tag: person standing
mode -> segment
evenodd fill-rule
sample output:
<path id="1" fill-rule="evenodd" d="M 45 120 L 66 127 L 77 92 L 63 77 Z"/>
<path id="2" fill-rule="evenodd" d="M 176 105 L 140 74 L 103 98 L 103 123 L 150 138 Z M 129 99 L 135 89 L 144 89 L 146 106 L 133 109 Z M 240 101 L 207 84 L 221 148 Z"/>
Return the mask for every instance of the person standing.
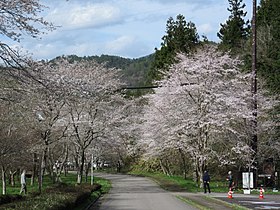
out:
<path id="1" fill-rule="evenodd" d="M 233 178 L 232 173 L 230 170 L 228 173 L 227 181 L 229 182 L 228 187 L 230 189 L 234 188 L 233 187 Z"/>
<path id="2" fill-rule="evenodd" d="M 206 172 L 205 170 L 203 177 L 204 191 L 204 193 L 206 193 L 208 188 L 208 192 L 211 193 L 210 188 L 210 183 L 209 185 L 210 181 L 210 177 L 207 170 Z"/>
<path id="3" fill-rule="evenodd" d="M 27 193 L 26 180 L 26 172 L 24 169 L 23 172 L 22 171 L 20 182 L 21 180 L 21 187 L 20 194 L 24 193 L 25 195 Z"/>

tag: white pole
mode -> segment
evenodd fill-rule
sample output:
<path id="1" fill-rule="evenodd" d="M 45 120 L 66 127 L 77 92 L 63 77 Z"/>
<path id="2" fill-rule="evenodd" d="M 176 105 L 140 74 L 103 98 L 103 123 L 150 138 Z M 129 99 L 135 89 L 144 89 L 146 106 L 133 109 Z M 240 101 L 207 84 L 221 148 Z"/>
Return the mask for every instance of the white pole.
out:
<path id="1" fill-rule="evenodd" d="M 92 153 L 91 160 L 91 184 L 92 186 L 94 181 L 93 170 L 93 155 Z"/>

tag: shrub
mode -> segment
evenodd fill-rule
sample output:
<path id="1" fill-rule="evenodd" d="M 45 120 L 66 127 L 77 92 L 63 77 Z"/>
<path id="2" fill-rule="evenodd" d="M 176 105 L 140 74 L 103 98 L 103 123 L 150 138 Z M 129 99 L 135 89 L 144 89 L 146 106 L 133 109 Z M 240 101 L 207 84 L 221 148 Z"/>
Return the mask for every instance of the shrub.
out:
<path id="1" fill-rule="evenodd" d="M 24 199 L 23 198 L 23 196 L 19 195 L 0 195 L 0 205 L 13 202 L 20 200 Z"/>
<path id="2" fill-rule="evenodd" d="M 24 210 L 28 209 L 39 210 L 66 210 L 73 209 L 77 206 L 81 205 L 83 203 L 90 197 L 91 193 L 97 191 L 101 189 L 101 185 L 97 184 L 92 186 L 88 185 L 78 185 L 80 186 L 69 185 L 64 183 L 60 183 L 46 189 L 42 194 L 35 196 L 30 196 L 24 197 L 25 199 L 17 202 L 13 202 L 11 197 L 23 197 L 18 195 L 9 196 L 5 196 L 5 199 L 3 199 L 3 203 L 1 202 L 0 210 L 5 209 L 5 210 L 12 209 Z"/>

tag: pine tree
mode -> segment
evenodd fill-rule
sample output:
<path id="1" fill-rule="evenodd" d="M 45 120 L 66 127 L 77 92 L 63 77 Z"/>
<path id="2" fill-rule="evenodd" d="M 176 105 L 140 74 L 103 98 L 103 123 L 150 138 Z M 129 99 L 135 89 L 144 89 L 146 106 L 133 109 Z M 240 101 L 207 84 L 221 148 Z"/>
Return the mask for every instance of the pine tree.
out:
<path id="1" fill-rule="evenodd" d="M 258 40 L 257 44 L 258 48 L 258 65 L 257 70 L 259 76 L 265 79 L 267 87 L 271 93 L 279 97 L 280 91 L 280 18 L 279 14 L 280 8 L 280 0 L 262 0 L 258 9 L 257 16 L 257 30 Z M 272 116 L 274 117 L 276 125 L 280 123 L 280 105 L 273 110 Z M 279 125 L 274 137 L 274 142 L 279 142 L 276 140 L 280 139 L 280 127 Z M 279 162 L 276 168 L 280 169 L 280 165 Z"/>
<path id="2" fill-rule="evenodd" d="M 162 38 L 161 48 L 159 49 L 156 48 L 155 59 L 151 69 L 148 73 L 147 83 L 151 84 L 153 80 L 158 80 L 162 78 L 161 70 L 167 70 L 170 64 L 174 63 L 176 53 L 180 52 L 184 53 L 188 53 L 192 51 L 199 42 L 199 38 L 195 24 L 191 22 L 187 22 L 182 14 L 178 14 L 175 21 L 171 16 L 167 21 L 166 28 L 166 34 Z"/>
<path id="3" fill-rule="evenodd" d="M 268 86 L 273 93 L 278 94 L 280 93 L 280 18 L 279 14 L 280 8 L 280 0 L 262 0 L 259 7 L 257 15 L 257 23 L 258 45 L 258 56 L 259 64 L 258 68 L 260 75 L 266 79 Z"/>
<path id="4" fill-rule="evenodd" d="M 246 16 L 246 12 L 244 12 L 244 9 L 246 5 L 241 2 L 244 0 L 228 0 L 229 4 L 229 6 L 228 10 L 230 13 L 229 19 L 227 20 L 225 24 L 220 24 L 221 28 L 217 35 L 221 40 L 220 47 L 226 50 L 231 50 L 235 52 L 242 48 L 243 45 L 248 38 L 250 27 L 248 26 L 249 22 L 249 21 L 245 22 L 244 17 Z"/>

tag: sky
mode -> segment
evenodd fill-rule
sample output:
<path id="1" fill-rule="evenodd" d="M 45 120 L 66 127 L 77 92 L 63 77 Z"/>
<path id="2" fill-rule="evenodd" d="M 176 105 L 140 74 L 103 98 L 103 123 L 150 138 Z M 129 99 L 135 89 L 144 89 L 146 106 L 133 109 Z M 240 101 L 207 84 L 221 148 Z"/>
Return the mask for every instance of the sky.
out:
<path id="1" fill-rule="evenodd" d="M 229 5 L 227 0 L 42 0 L 41 3 L 47 7 L 41 15 L 48 21 L 59 27 L 55 30 L 44 35 L 39 39 L 35 39 L 28 37 L 24 37 L 19 44 L 10 41 L 10 45 L 14 46 L 19 45 L 30 53 L 34 59 L 51 59 L 61 55 L 70 55 L 87 56 L 107 54 L 119 56 L 127 58 L 139 58 L 153 53 L 155 48 L 160 48 L 161 39 L 166 33 L 166 23 L 169 17 L 176 19 L 177 14 L 185 15 L 186 21 L 192 21 L 196 26 L 200 37 L 203 35 L 207 36 L 208 40 L 218 42 L 217 33 L 220 28 L 220 24 L 225 22 L 230 14 L 227 10 Z M 246 5 L 246 10 L 248 13 L 245 19 L 251 19 L 252 13 L 252 0 L 242 0 Z"/>

